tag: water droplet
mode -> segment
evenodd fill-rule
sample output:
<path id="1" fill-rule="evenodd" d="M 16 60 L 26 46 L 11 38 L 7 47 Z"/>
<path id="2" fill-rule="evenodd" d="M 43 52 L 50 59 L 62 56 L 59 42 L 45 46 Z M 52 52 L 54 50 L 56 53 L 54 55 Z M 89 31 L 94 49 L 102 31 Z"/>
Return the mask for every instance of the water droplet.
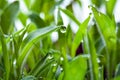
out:
<path id="1" fill-rule="evenodd" d="M 85 41 L 81 40 L 81 44 L 82 43 Z"/>
<path id="2" fill-rule="evenodd" d="M 91 9 L 92 9 L 92 5 L 88 5 L 88 8 Z"/>
<path id="3" fill-rule="evenodd" d="M 60 29 L 61 33 L 66 33 L 66 27 L 62 25 Z"/>
<path id="4" fill-rule="evenodd" d="M 48 59 L 52 59 L 53 57 L 53 55 L 49 54 Z"/>
<path id="5" fill-rule="evenodd" d="M 63 61 L 65 59 L 62 57 L 60 57 L 60 60 Z"/>
<path id="6" fill-rule="evenodd" d="M 110 0 L 105 0 L 107 2 Z"/>
<path id="7" fill-rule="evenodd" d="M 13 64 L 16 65 L 16 60 L 15 61 L 14 59 Z"/>
<path id="8" fill-rule="evenodd" d="M 90 11 L 89 15 L 91 16 L 92 14 Z"/>
<path id="9" fill-rule="evenodd" d="M 53 68 L 52 69 L 53 72 L 56 72 L 57 67 L 57 63 L 52 64 Z"/>
<path id="10" fill-rule="evenodd" d="M 57 63 L 54 63 L 53 66 L 57 66 Z"/>
<path id="11" fill-rule="evenodd" d="M 10 39 L 11 43 L 13 40 L 11 37 Z"/>
<path id="12" fill-rule="evenodd" d="M 63 71 L 63 68 L 61 66 L 60 70 Z"/>
<path id="13" fill-rule="evenodd" d="M 44 77 L 39 77 L 41 79 Z"/>
<path id="14" fill-rule="evenodd" d="M 97 62 L 100 63 L 101 62 L 99 58 L 97 58 Z"/>

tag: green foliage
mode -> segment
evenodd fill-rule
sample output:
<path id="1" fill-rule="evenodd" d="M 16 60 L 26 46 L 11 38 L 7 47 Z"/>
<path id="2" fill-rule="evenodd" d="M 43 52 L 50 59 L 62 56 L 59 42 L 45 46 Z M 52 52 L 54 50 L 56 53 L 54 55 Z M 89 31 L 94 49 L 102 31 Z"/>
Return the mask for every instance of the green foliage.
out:
<path id="1" fill-rule="evenodd" d="M 37 15 L 33 13 L 34 14 L 30 14 L 29 16 L 32 22 L 34 22 L 38 28 L 43 27 L 47 26 L 46 25 L 44 21 Z"/>
<path id="2" fill-rule="evenodd" d="M 1 22 L 0 20 L 1 27 L 4 33 L 7 34 L 8 34 L 10 27 L 14 20 L 19 10 L 19 2 L 17 1 L 9 5 L 4 9 L 2 14 L 1 15 Z"/>
<path id="3" fill-rule="evenodd" d="M 116 23 L 113 13 L 117 0 L 90 0 L 93 5 L 87 7 L 93 12 L 85 18 L 83 22 L 81 22 L 76 15 L 75 5 L 79 5 L 79 9 L 84 6 L 83 5 L 82 1 L 78 0 L 68 1 L 70 0 L 19 0 L 11 2 L 7 0 L 0 0 L 0 80 L 119 80 L 120 78 L 120 58 L 119 60 L 120 54 L 120 23 Z M 104 5 L 107 13 L 99 12 L 101 5 Z M 70 20 L 67 25 L 64 21 L 63 13 Z M 52 40 L 52 37 L 55 32 L 58 37 L 58 40 Z M 23 2 L 25 5 L 26 12 L 22 11 L 21 6 Z M 75 34 L 73 28 L 77 26 L 78 29 Z M 72 21 L 77 25 L 71 25 Z M 16 23 L 18 20 L 22 25 Z M 20 25 L 22 29 L 18 29 Z"/>
<path id="4" fill-rule="evenodd" d="M 117 0 L 108 0 L 110 1 L 106 1 L 106 11 L 108 15 L 108 16 L 112 17 L 114 8 L 115 5 Z"/>
<path id="5" fill-rule="evenodd" d="M 75 36 L 73 42 L 72 47 L 72 51 L 70 52 L 72 52 L 71 54 L 74 58 L 76 51 L 76 50 L 83 39 L 84 35 L 86 34 L 87 30 L 88 23 L 90 19 L 90 15 L 80 26 L 80 27 Z"/>
<path id="6" fill-rule="evenodd" d="M 115 51 L 116 49 L 116 24 L 115 26 L 113 19 L 112 21 L 108 16 L 103 14 L 99 12 L 93 7 L 92 6 L 92 10 L 97 23 L 99 27 L 98 26 L 98 30 L 99 30 L 101 34 L 100 34 L 103 38 L 103 42 L 107 43 L 105 45 L 106 50 L 106 54 L 107 56 L 106 57 L 107 61 L 108 65 L 107 63 L 108 71 L 108 76 L 111 77 L 112 75 L 113 70 L 112 72 L 112 70 L 116 65 L 115 61 L 116 63 L 115 59 L 116 55 Z M 112 63 L 109 62 L 114 62 L 114 66 Z M 114 48 L 111 46 L 115 46 Z M 110 59 L 111 58 L 113 59 Z"/>
<path id="7" fill-rule="evenodd" d="M 65 75 L 63 80 L 74 80 L 72 79 L 76 80 L 80 80 L 78 79 L 83 80 L 85 79 L 85 75 L 87 70 L 87 59 L 82 56 L 78 56 L 76 57 L 71 61 L 69 63 L 66 68 L 66 70 L 67 74 Z M 76 66 L 77 63 L 79 66 Z M 79 73 L 78 74 L 78 72 L 79 72 Z M 70 76 L 71 75 L 73 76 Z"/>
<path id="8" fill-rule="evenodd" d="M 79 26 L 80 26 L 80 23 L 75 17 L 69 10 L 65 10 L 60 8 L 61 11 L 63 12 L 71 19 Z"/>

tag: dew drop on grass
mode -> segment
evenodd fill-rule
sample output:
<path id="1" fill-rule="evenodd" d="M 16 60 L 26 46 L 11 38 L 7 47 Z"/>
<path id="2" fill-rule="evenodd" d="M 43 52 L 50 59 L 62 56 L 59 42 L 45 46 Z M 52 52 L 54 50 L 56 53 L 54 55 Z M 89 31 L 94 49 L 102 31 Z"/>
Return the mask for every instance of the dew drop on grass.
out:
<path id="1" fill-rule="evenodd" d="M 62 64 L 64 60 L 64 58 L 62 57 L 60 57 L 60 64 Z"/>
<path id="2" fill-rule="evenodd" d="M 60 28 L 60 32 L 62 33 L 66 33 L 66 27 L 62 25 Z"/>
<path id="3" fill-rule="evenodd" d="M 88 8 L 91 9 L 93 8 L 91 7 L 96 7 L 95 4 L 91 4 L 93 5 L 88 5 Z"/>
<path id="4" fill-rule="evenodd" d="M 100 63 L 101 62 L 99 58 L 97 58 L 97 62 Z"/>
<path id="5" fill-rule="evenodd" d="M 93 13 L 89 13 L 90 17 L 92 14 Z"/>
<path id="6" fill-rule="evenodd" d="M 44 77 L 39 77 L 41 79 Z"/>
<path id="7" fill-rule="evenodd" d="M 53 55 L 49 54 L 48 57 L 48 59 L 52 59 L 53 57 Z"/>
<path id="8" fill-rule="evenodd" d="M 57 63 L 54 63 L 53 66 L 57 66 Z"/>
<path id="9" fill-rule="evenodd" d="M 92 9 L 92 5 L 88 5 L 88 8 L 91 9 Z"/>
<path id="10" fill-rule="evenodd" d="M 13 64 L 16 65 L 16 60 L 15 61 L 14 59 Z"/>
<path id="11" fill-rule="evenodd" d="M 63 71 L 63 68 L 61 66 L 60 70 Z"/>
<path id="12" fill-rule="evenodd" d="M 63 61 L 65 59 L 62 57 L 60 57 L 60 60 Z"/>
<path id="13" fill-rule="evenodd" d="M 55 72 L 56 71 L 57 63 L 53 63 L 55 64 L 52 64 L 53 68 L 52 71 Z"/>
<path id="14" fill-rule="evenodd" d="M 10 37 L 10 41 L 13 41 L 12 37 L 11 39 Z"/>
<path id="15" fill-rule="evenodd" d="M 107 2 L 110 0 L 105 0 Z"/>

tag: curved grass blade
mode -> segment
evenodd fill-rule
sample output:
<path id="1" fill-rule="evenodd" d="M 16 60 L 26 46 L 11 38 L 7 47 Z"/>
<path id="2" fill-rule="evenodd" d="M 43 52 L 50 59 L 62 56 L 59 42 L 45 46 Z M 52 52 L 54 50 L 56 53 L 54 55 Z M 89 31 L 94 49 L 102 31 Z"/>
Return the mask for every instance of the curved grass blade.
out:
<path id="1" fill-rule="evenodd" d="M 90 69 L 92 70 L 91 73 L 91 80 L 100 80 L 99 75 L 99 70 L 97 69 L 99 69 L 97 61 L 97 55 L 94 44 L 92 40 L 91 35 L 88 34 L 88 52 L 90 55 L 90 62 L 89 60 L 90 64 Z"/>
<path id="2" fill-rule="evenodd" d="M 115 26 L 114 21 L 111 20 L 108 16 L 103 14 L 99 12 L 93 7 L 92 6 L 92 10 L 96 21 L 99 27 L 97 27 L 103 38 L 108 48 L 109 47 L 110 47 L 111 44 L 109 44 L 110 42 L 110 38 L 113 38 L 112 43 L 115 43 L 116 41 L 115 42 L 116 38 L 116 32 L 115 34 L 116 28 L 116 24 Z M 111 47 L 112 47 L 112 46 L 111 45 Z"/>
<path id="3" fill-rule="evenodd" d="M 36 65 L 34 67 L 30 72 L 29 74 L 34 75 L 34 77 L 41 68 L 42 67 L 44 66 L 47 60 L 48 56 L 48 53 L 45 57 L 38 61 Z"/>
<path id="4" fill-rule="evenodd" d="M 43 66 L 38 72 L 37 70 L 37 75 L 35 75 L 39 77 L 44 74 L 44 71 L 46 75 L 46 72 L 45 72 L 47 69 L 48 71 L 52 63 L 53 64 L 54 64 L 54 60 L 52 60 L 50 61 Z"/>
<path id="5" fill-rule="evenodd" d="M 20 2 L 16 1 L 10 4 L 10 5 L 5 8 L 1 16 L 1 21 L 0 22 L 2 30 L 5 34 L 8 34 L 10 27 L 10 26 L 14 21 L 15 17 L 16 17 L 19 10 L 19 3 Z"/>
<path id="6" fill-rule="evenodd" d="M 70 11 L 66 9 L 67 10 L 60 8 L 59 9 L 64 13 L 72 20 L 79 26 L 81 25 L 81 24 Z"/>
<path id="7" fill-rule="evenodd" d="M 59 29 L 59 27 L 57 27 L 53 26 L 55 27 L 51 26 L 50 27 L 46 27 L 41 29 L 39 29 L 35 31 L 34 31 L 27 36 L 24 40 L 22 44 L 21 48 L 23 48 L 19 56 L 17 62 L 18 60 L 18 66 L 21 67 L 21 71 L 22 69 L 24 64 L 29 54 L 29 52 L 28 52 L 34 43 L 38 41 L 43 37 L 56 30 L 57 29 Z"/>
<path id="8" fill-rule="evenodd" d="M 108 16 L 103 14 L 95 9 L 96 8 L 92 7 L 92 12 L 93 10 L 94 17 L 98 25 L 97 27 L 99 32 L 100 32 L 100 34 L 105 45 L 106 53 L 107 64 L 106 64 L 108 71 L 107 69 L 108 73 L 108 79 L 110 79 L 111 78 L 116 65 L 116 59 L 115 61 L 116 57 L 116 52 L 115 54 L 116 46 L 116 26 L 113 19 L 112 21 Z M 114 62 L 114 66 L 113 64 Z M 113 59 L 110 59 L 111 58 Z"/>
<path id="9" fill-rule="evenodd" d="M 90 15 L 80 26 L 80 27 L 76 34 L 72 44 L 72 52 L 71 50 L 72 54 L 71 52 L 72 57 L 74 57 L 76 53 L 76 50 L 80 44 L 80 43 L 82 40 L 84 35 L 85 35 L 87 28 L 88 23 L 90 19 Z"/>
<path id="10" fill-rule="evenodd" d="M 51 50 L 45 55 L 45 57 L 42 58 L 43 58 L 38 60 L 38 62 L 35 64 L 35 66 L 33 67 L 32 70 L 30 71 L 30 73 L 29 73 L 30 75 L 34 75 L 34 76 L 41 75 L 41 76 L 45 76 L 46 75 L 48 79 L 48 77 L 52 78 L 52 75 L 56 74 L 53 72 L 56 71 L 55 67 L 57 67 L 57 62 L 59 60 L 60 57 L 59 51 L 56 51 L 56 50 Z M 48 67 L 50 67 L 49 69 L 47 69 Z M 51 63 L 54 63 L 51 65 Z M 45 66 L 46 66 L 46 69 L 45 69 Z M 53 64 L 55 64 L 54 66 Z M 48 65 L 47 67 L 46 65 Z M 53 67 L 55 68 L 53 69 Z M 43 75 L 40 74 L 43 74 Z M 53 71 L 53 70 L 55 70 Z M 50 71 L 48 72 L 48 71 Z M 50 66 L 51 66 L 51 67 Z M 45 69 L 45 70 L 44 69 Z M 47 70 L 46 69 L 47 69 Z M 52 71 L 52 72 L 51 71 Z"/>
<path id="11" fill-rule="evenodd" d="M 40 11 L 41 11 L 45 1 L 43 0 L 34 0 L 30 7 L 32 11 L 37 12 L 35 13 L 40 13 Z M 27 4 L 28 4 L 28 3 L 27 2 Z"/>
<path id="12" fill-rule="evenodd" d="M 29 17 L 33 23 L 34 22 L 36 24 L 37 28 L 41 28 L 46 26 L 46 25 L 43 19 L 38 16 L 37 14 L 33 13 L 29 15 Z"/>
<path id="13" fill-rule="evenodd" d="M 89 32 L 93 41 L 94 42 L 97 53 L 98 54 L 100 54 L 102 51 L 104 47 L 104 44 L 101 37 L 99 32 L 98 31 L 96 23 L 95 25 L 91 26 L 89 30 Z"/>
<path id="14" fill-rule="evenodd" d="M 8 52 L 6 40 L 3 34 L 0 32 L 0 39 L 2 47 L 3 57 L 4 64 L 5 72 L 4 80 L 9 80 L 10 71 L 10 67 L 9 54 Z"/>
<path id="15" fill-rule="evenodd" d="M 30 0 L 24 0 L 24 2 L 27 8 L 30 9 L 32 4 L 32 1 Z"/>
<path id="16" fill-rule="evenodd" d="M 114 8 L 117 0 L 106 0 L 106 11 L 110 18 L 111 16 L 112 18 Z"/>
<path id="17" fill-rule="evenodd" d="M 18 14 L 18 17 L 24 26 L 26 26 L 26 24 L 28 17 L 27 15 L 21 12 Z"/>
<path id="18" fill-rule="evenodd" d="M 102 0 L 91 0 L 94 5 L 98 7 L 100 7 L 102 3 Z"/>

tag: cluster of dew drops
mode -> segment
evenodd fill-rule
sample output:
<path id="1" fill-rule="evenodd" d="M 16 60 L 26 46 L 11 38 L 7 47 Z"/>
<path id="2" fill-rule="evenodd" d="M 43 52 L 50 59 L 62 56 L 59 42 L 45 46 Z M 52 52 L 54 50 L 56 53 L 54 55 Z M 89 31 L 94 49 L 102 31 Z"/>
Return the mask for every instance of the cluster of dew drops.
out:
<path id="1" fill-rule="evenodd" d="M 50 59 L 50 60 L 54 58 L 54 56 L 51 54 L 48 55 L 48 59 Z M 56 62 L 51 65 L 54 67 L 58 66 L 58 63 Z M 63 57 L 60 57 L 60 60 L 62 62 L 64 59 Z M 60 70 L 63 71 L 63 68 L 61 67 Z M 53 70 L 53 73 L 55 70 Z M 54 69 L 54 68 L 53 68 Z"/>

